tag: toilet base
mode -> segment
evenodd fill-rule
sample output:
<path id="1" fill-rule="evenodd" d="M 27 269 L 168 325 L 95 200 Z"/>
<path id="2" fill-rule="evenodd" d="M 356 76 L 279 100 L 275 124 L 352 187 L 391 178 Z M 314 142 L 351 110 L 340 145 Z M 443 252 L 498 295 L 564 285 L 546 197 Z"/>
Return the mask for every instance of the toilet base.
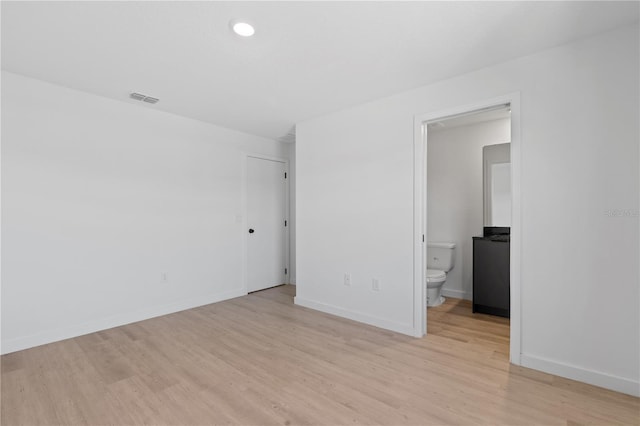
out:
<path id="1" fill-rule="evenodd" d="M 432 304 L 428 303 L 431 301 L 427 300 L 427 307 L 435 307 L 439 306 L 445 302 L 445 297 L 441 296 L 436 300 L 436 302 Z"/>
<path id="2" fill-rule="evenodd" d="M 442 286 L 435 288 L 427 288 L 427 307 L 435 307 L 440 305 L 445 302 L 445 298 L 441 294 Z"/>

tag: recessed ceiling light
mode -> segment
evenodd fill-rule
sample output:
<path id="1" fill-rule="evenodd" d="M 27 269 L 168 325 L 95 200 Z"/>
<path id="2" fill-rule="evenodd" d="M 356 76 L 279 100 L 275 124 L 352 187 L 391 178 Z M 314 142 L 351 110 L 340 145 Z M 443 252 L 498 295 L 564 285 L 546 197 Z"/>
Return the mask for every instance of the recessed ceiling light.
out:
<path id="1" fill-rule="evenodd" d="M 245 22 L 238 21 L 234 21 L 233 23 L 232 21 L 232 28 L 235 33 L 241 36 L 245 37 L 249 37 L 253 35 L 254 35 L 255 31 L 254 27 L 250 24 Z"/>

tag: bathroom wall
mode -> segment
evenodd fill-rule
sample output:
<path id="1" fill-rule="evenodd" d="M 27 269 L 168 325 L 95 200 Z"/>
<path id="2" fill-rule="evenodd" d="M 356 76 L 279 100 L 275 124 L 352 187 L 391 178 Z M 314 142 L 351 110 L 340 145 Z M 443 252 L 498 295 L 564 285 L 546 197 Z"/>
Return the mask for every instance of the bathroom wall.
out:
<path id="1" fill-rule="evenodd" d="M 456 246 L 456 263 L 454 269 L 447 274 L 447 279 L 443 288 L 443 295 L 457 298 L 472 299 L 472 237 L 482 235 L 483 227 L 483 146 L 510 142 L 510 119 L 506 118 L 450 128 L 436 128 L 428 130 L 427 155 L 427 234 L 431 241 L 441 241 L 454 242 Z"/>
<path id="2" fill-rule="evenodd" d="M 2 352 L 8 352 L 246 294 L 243 285 L 242 178 L 243 152 L 288 157 L 289 145 L 137 105 L 105 98 L 2 71 Z"/>
<path id="3" fill-rule="evenodd" d="M 521 331 L 520 359 L 523 365 L 640 396 L 640 296 L 639 187 L 640 41 L 638 25 L 634 25 L 381 99 L 300 123 L 296 127 L 297 195 L 297 303 L 410 335 L 421 325 L 414 323 L 414 117 L 485 101 L 516 92 L 520 94 L 521 190 Z M 381 291 L 372 291 L 372 277 L 381 278 Z M 352 286 L 344 286 L 344 272 L 352 273 Z"/>

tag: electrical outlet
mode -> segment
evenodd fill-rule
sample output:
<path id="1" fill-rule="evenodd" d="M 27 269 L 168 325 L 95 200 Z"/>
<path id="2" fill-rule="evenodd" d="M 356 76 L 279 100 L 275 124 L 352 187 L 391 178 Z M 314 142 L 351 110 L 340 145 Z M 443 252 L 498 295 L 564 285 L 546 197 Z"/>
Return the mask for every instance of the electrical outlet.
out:
<path id="1" fill-rule="evenodd" d="M 372 281 L 372 290 L 375 291 L 380 291 L 380 280 L 376 278 L 373 278 Z"/>
<path id="2" fill-rule="evenodd" d="M 161 274 L 160 281 L 163 282 L 167 282 L 168 280 L 168 276 L 166 272 L 161 272 Z"/>
<path id="3" fill-rule="evenodd" d="M 344 276 L 344 285 L 347 286 L 351 286 L 351 274 L 347 273 L 345 273 Z"/>

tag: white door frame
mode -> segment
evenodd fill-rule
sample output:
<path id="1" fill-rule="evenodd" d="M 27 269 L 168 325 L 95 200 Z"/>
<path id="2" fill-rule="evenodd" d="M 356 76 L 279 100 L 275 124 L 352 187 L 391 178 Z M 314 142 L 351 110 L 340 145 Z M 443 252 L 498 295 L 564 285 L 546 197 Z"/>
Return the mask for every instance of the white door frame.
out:
<path id="1" fill-rule="evenodd" d="M 290 264 L 290 195 L 289 190 L 290 186 L 289 159 L 282 157 L 277 157 L 260 154 L 250 153 L 245 152 L 242 156 L 242 194 L 241 198 L 242 220 L 242 230 L 243 234 L 242 243 L 242 250 L 243 254 L 242 258 L 242 278 L 243 292 L 248 295 L 248 285 L 247 281 L 248 271 L 248 207 L 247 199 L 248 195 L 248 159 L 252 158 L 283 163 L 285 172 L 288 178 L 284 179 L 285 201 L 285 218 L 287 225 L 285 228 L 285 267 L 287 271 L 285 275 L 285 281 L 289 281 L 291 269 Z"/>
<path id="2" fill-rule="evenodd" d="M 512 197 L 510 252 L 510 363 L 521 365 L 521 342 L 522 320 L 521 292 L 522 218 L 521 207 L 522 203 L 521 180 L 522 167 L 521 158 L 522 147 L 521 126 L 520 92 L 515 92 L 507 95 L 452 108 L 414 116 L 414 330 L 416 338 L 426 335 L 426 274 L 427 206 L 426 188 L 427 184 L 427 137 L 426 124 L 431 121 L 438 121 L 445 118 L 505 104 L 511 104 L 511 167 L 512 179 L 511 183 Z"/>

